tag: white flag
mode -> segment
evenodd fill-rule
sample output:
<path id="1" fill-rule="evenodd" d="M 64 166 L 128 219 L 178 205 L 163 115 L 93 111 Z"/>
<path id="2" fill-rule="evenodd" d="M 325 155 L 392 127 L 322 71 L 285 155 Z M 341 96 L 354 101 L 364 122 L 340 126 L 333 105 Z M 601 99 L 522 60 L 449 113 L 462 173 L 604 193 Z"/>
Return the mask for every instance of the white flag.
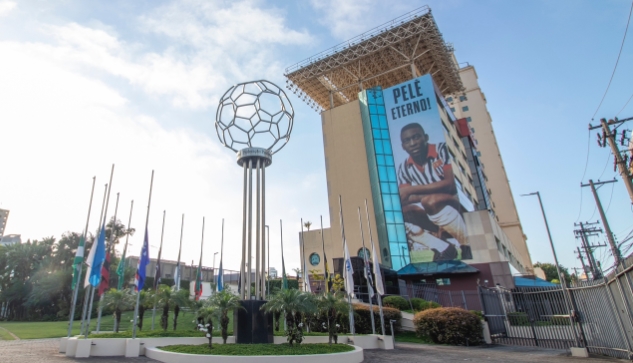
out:
<path id="1" fill-rule="evenodd" d="M 304 254 L 304 256 L 303 277 L 305 286 L 305 291 L 307 292 L 311 292 L 311 288 L 307 266 L 306 260 Z"/>
<path id="2" fill-rule="evenodd" d="M 94 259 L 97 247 L 97 241 L 96 238 L 93 242 L 93 244 L 88 256 L 85 262 L 87 266 L 87 270 L 86 272 L 84 284 L 84 288 L 88 287 L 89 284 L 90 286 L 90 281 L 89 281 L 91 273 L 91 268 L 94 263 Z"/>
<path id="3" fill-rule="evenodd" d="M 346 292 L 351 298 L 355 298 L 354 294 L 354 290 L 353 271 L 351 260 L 346 241 L 344 241 L 344 272 L 345 288 Z"/>
<path id="4" fill-rule="evenodd" d="M 372 239 L 372 252 L 373 266 L 373 270 L 375 278 L 375 282 L 376 290 L 380 296 L 385 295 L 385 292 L 379 264 L 377 261 L 377 256 L 375 248 L 374 242 Z"/>

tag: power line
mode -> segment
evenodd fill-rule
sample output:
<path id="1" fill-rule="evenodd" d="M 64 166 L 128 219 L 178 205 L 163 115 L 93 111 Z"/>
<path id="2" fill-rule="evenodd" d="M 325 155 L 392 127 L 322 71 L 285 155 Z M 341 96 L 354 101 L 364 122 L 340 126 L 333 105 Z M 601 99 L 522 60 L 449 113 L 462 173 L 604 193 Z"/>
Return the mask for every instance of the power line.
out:
<path id="1" fill-rule="evenodd" d="M 628 17 L 627 23 L 624 34 L 620 49 L 618 55 L 614 68 L 606 89 L 600 102 L 593 116 L 592 117 L 592 121 L 598 112 L 607 94 L 609 89 L 615 73 L 619 62 L 622 51 L 625 41 L 631 17 L 631 15 L 633 12 L 633 3 L 632 1 L 630 11 Z"/>
<path id="2" fill-rule="evenodd" d="M 616 115 L 616 117 L 619 116 L 619 115 L 626 107 L 631 100 L 632 98 L 633 100 L 633 93 L 622 108 Z"/>
<path id="3" fill-rule="evenodd" d="M 583 173 L 583 175 L 580 180 L 581 184 L 585 177 L 588 165 L 590 149 L 591 133 L 589 129 L 588 135 L 587 150 L 586 157 L 586 161 Z M 583 188 L 581 188 L 580 204 L 579 209 L 579 213 L 577 218 L 575 222 L 573 223 L 577 223 L 580 219 L 582 211 L 583 201 Z"/>

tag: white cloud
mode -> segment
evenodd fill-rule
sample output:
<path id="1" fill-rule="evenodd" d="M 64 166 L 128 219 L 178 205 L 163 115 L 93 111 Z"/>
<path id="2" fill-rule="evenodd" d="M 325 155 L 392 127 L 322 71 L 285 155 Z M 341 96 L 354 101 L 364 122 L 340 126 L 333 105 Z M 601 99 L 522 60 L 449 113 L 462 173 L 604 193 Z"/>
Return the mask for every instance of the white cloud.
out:
<path id="1" fill-rule="evenodd" d="M 376 15 L 375 8 L 380 3 L 376 0 L 311 0 L 311 4 L 315 9 L 323 14 L 320 22 L 324 25 L 329 28 L 333 36 L 339 39 L 344 40 L 351 38 L 376 26 L 372 15 Z"/>
<path id="2" fill-rule="evenodd" d="M 0 1 L 0 17 L 3 17 L 9 14 L 12 10 L 16 8 L 17 4 L 15 2 L 11 1 Z"/>

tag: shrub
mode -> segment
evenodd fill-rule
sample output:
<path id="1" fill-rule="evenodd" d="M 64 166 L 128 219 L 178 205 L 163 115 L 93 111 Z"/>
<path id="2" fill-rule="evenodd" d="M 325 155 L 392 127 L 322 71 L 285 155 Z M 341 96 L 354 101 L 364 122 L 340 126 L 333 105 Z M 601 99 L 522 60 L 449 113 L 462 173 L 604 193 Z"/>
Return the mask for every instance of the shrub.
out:
<path id="1" fill-rule="evenodd" d="M 469 310 L 470 312 L 478 317 L 482 320 L 484 319 L 484 317 L 482 311 L 478 310 Z"/>
<path id="2" fill-rule="evenodd" d="M 407 310 L 411 309 L 411 306 L 408 301 L 404 298 L 400 296 L 388 296 L 383 299 L 383 305 L 389 307 L 395 308 L 402 311 L 403 310 Z"/>
<path id="3" fill-rule="evenodd" d="M 506 314 L 509 322 L 511 326 L 526 326 L 530 325 L 530 323 L 528 315 L 524 312 L 514 312 Z"/>
<path id="4" fill-rule="evenodd" d="M 456 345 L 478 345 L 483 343 L 483 334 L 481 320 L 474 314 L 466 310 L 459 308 L 437 308 L 426 310 L 416 314 L 414 318 L 414 324 L 416 328 L 416 332 L 419 337 L 425 336 L 430 338 L 434 343 Z"/>
<path id="5" fill-rule="evenodd" d="M 423 311 L 429 309 L 441 307 L 441 305 L 433 301 L 429 301 L 419 298 L 413 298 L 410 300 L 413 307 L 413 308 L 416 312 Z M 409 309 L 409 307 L 406 308 Z"/>
<path id="6" fill-rule="evenodd" d="M 358 304 L 353 304 L 354 312 L 354 320 L 355 332 L 358 334 L 372 334 L 371 322 L 371 318 L 369 306 Z M 388 307 L 383 307 L 383 313 L 385 325 L 385 334 L 391 335 L 390 320 L 397 320 L 394 323 L 394 329 L 396 333 L 400 332 L 402 315 L 400 311 L 396 309 Z M 379 307 L 374 305 L 373 305 L 375 329 L 377 334 L 381 334 L 380 321 L 380 312 Z"/>

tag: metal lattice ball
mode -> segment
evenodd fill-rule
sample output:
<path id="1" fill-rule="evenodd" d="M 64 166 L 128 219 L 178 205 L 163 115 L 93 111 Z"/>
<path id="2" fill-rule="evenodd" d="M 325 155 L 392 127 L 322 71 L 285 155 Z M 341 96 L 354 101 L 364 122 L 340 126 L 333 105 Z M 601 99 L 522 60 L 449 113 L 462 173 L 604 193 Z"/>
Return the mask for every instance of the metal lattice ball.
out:
<path id="1" fill-rule="evenodd" d="M 236 152 L 244 148 L 259 147 L 270 150 L 273 154 L 282 149 L 289 140 L 293 125 L 294 110 L 287 96 L 283 90 L 269 81 L 261 80 L 237 84 L 229 89 L 220 100 L 216 115 L 216 121 L 215 126 L 217 134 L 222 144 Z"/>

